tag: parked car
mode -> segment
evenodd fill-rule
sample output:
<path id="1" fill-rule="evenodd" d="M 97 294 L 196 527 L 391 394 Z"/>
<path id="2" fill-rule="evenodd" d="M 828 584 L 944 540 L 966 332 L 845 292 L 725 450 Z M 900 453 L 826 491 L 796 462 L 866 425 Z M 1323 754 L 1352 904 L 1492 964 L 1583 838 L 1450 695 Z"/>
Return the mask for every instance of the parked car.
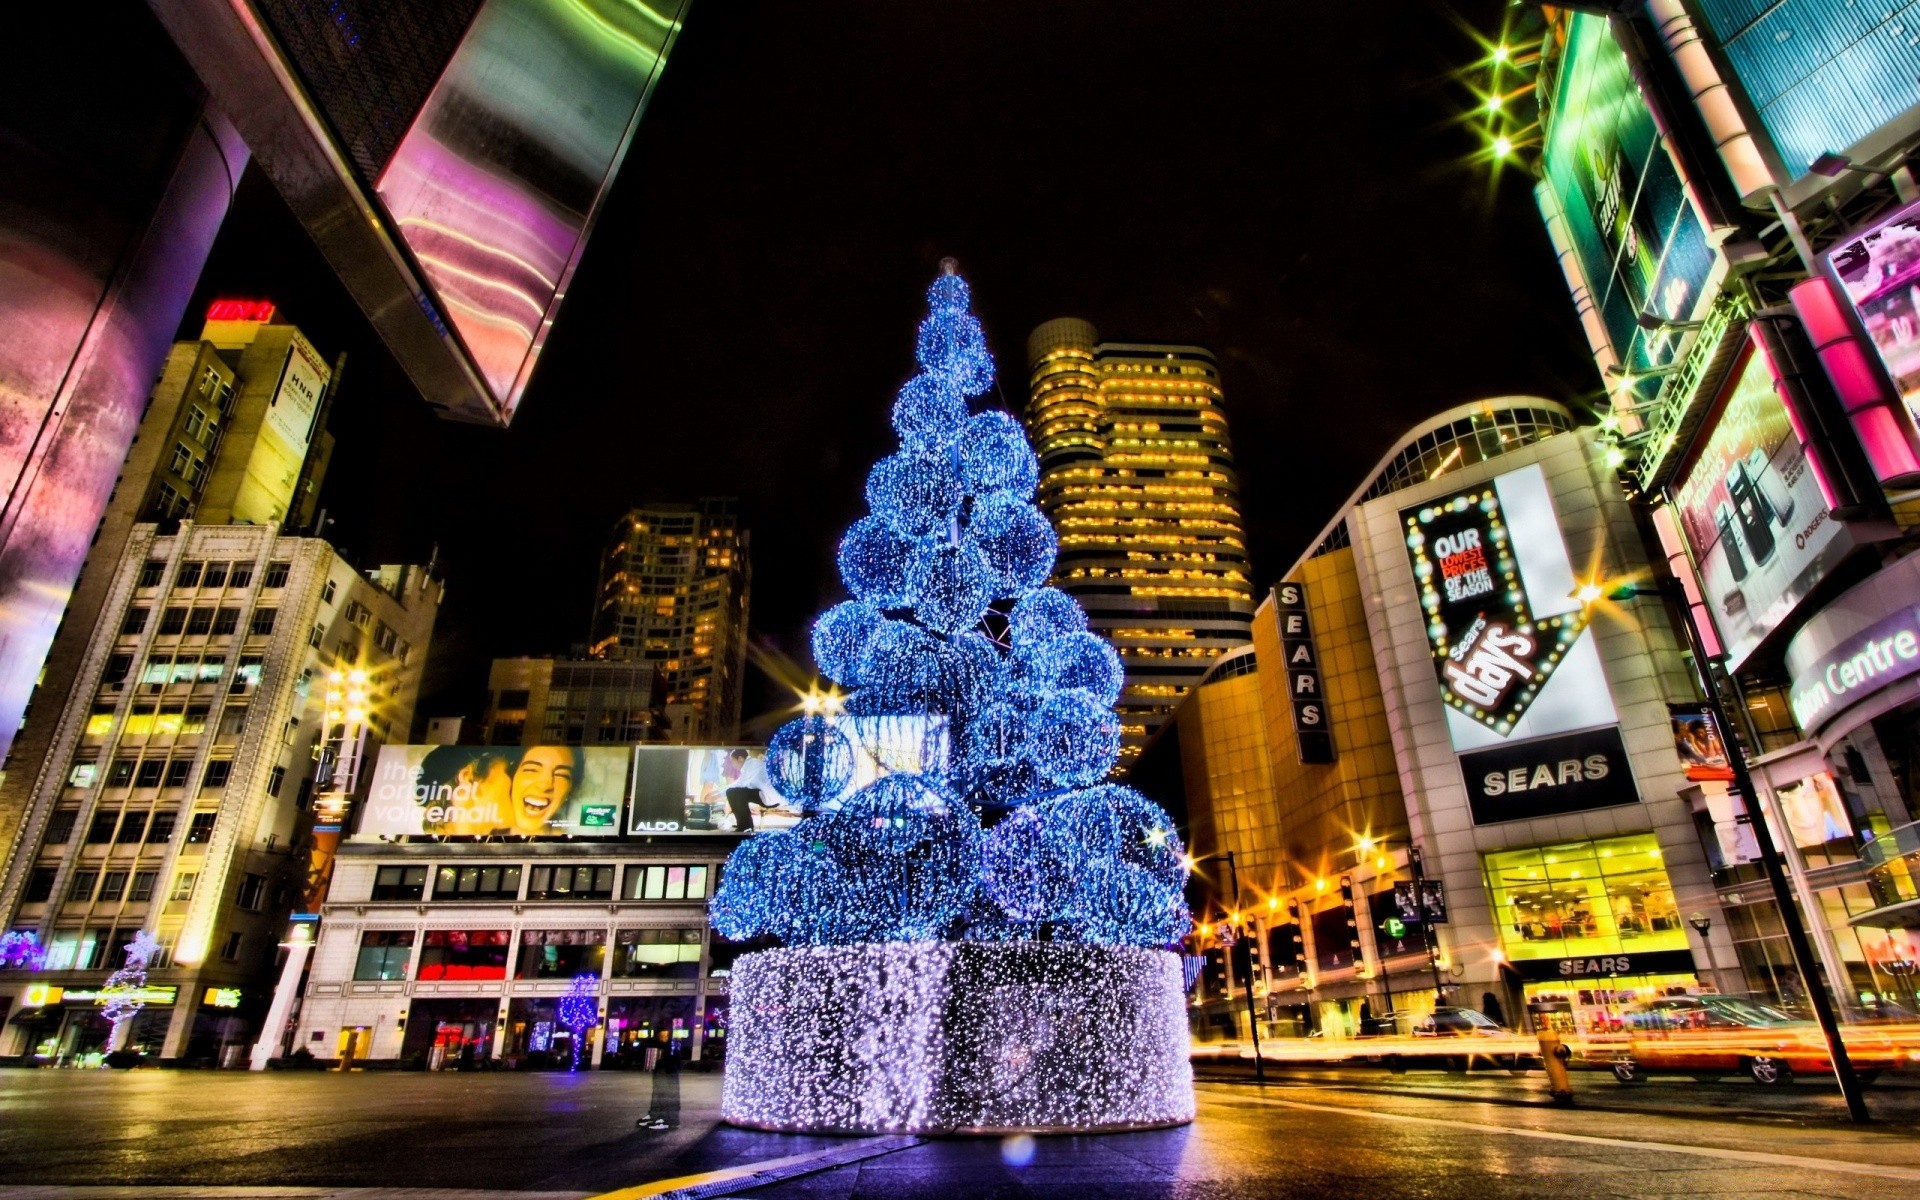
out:
<path id="1" fill-rule="evenodd" d="M 1626 1084 L 1643 1082 L 1651 1072 L 1677 1072 L 1707 1083 L 1741 1073 L 1757 1083 L 1772 1086 L 1789 1084 L 1796 1072 L 1827 1073 L 1833 1068 L 1820 1027 L 1761 1000 L 1741 996 L 1711 995 L 1663 997 L 1627 1010 L 1625 1043 L 1609 1064 L 1617 1080 Z M 1863 1081 L 1871 1081 L 1879 1071 L 1902 1061 L 1895 1042 L 1879 1030 L 1848 1037 L 1848 1053 Z"/>

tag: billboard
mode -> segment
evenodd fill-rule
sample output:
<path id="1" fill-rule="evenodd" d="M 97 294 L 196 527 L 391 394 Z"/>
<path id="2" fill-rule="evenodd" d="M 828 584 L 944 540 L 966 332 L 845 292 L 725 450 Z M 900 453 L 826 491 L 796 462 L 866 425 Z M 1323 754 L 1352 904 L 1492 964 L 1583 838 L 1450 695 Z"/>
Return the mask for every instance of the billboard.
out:
<path id="1" fill-rule="evenodd" d="M 1847 295 L 1897 390 L 1911 411 L 1920 412 L 1920 203 L 1904 207 L 1879 224 L 1836 245 L 1826 256 L 1827 266 Z"/>
<path id="2" fill-rule="evenodd" d="M 1844 524 L 1834 519 L 1777 394 L 1766 356 L 1749 348 L 1744 366 L 1735 372 L 1722 411 L 1673 492 L 1674 506 L 1731 670 L 1737 669 L 1854 544 Z"/>
<path id="3" fill-rule="evenodd" d="M 763 746 L 666 746 L 642 745 L 634 748 L 627 831 L 638 835 L 740 833 L 791 828 L 804 816 L 797 805 L 782 795 L 769 775 Z M 948 749 L 948 727 L 944 716 L 841 717 L 834 719 L 835 727 L 847 735 L 852 751 L 852 775 L 842 795 L 848 795 L 887 773 L 944 770 Z"/>
<path id="4" fill-rule="evenodd" d="M 1635 379 L 1640 401 L 1651 399 L 1661 382 L 1645 372 L 1668 364 L 1677 352 L 1680 333 L 1665 327 L 1640 328 L 1640 313 L 1675 321 L 1694 319 L 1704 310 L 1705 289 L 1716 258 L 1683 183 L 1605 16 L 1575 13 L 1570 19 L 1542 154 L 1543 186 L 1566 221 L 1568 237 L 1616 357 Z"/>
<path id="5" fill-rule="evenodd" d="M 545 745 L 500 747 L 403 745 L 382 747 L 357 828 L 358 839 L 427 836 L 513 836 L 533 838 L 608 838 L 618 835 L 627 771 L 627 747 Z"/>
<path id="6" fill-rule="evenodd" d="M 1400 512 L 1412 575 L 1421 600 L 1436 683 L 1446 707 L 1450 740 L 1459 756 L 1477 824 L 1632 803 L 1638 799 L 1616 727 L 1618 719 L 1560 528 L 1556 509 L 1542 469 L 1533 464 Z"/>
<path id="7" fill-rule="evenodd" d="M 233 519 L 240 523 L 270 524 L 284 520 L 293 503 L 299 477 L 308 453 L 322 399 L 331 378 L 332 368 L 309 341 L 296 330 L 289 330 L 290 342 L 274 391 L 263 416 L 260 432 L 248 460 L 233 503 Z M 229 302 L 217 302 L 210 314 Z"/>

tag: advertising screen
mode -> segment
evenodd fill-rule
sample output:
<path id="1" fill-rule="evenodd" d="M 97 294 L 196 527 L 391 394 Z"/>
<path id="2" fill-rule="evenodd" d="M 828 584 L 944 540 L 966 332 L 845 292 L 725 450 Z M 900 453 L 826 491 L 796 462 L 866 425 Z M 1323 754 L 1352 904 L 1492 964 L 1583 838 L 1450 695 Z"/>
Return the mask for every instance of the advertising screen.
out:
<path id="1" fill-rule="evenodd" d="M 1616 356 L 1637 379 L 1641 399 L 1650 398 L 1661 382 L 1642 373 L 1672 361 L 1681 335 L 1668 327 L 1642 328 L 1637 317 L 1643 313 L 1675 321 L 1698 317 L 1715 258 L 1701 223 L 1605 16 L 1578 13 L 1570 19 L 1543 156 L 1544 178 L 1541 185 L 1566 221 L 1568 235 Z"/>
<path id="2" fill-rule="evenodd" d="M 1878 226 L 1838 244 L 1827 256 L 1827 265 L 1853 304 L 1891 379 L 1910 409 L 1920 413 L 1920 203 L 1904 207 Z"/>
<path id="3" fill-rule="evenodd" d="M 634 750 L 628 830 L 635 834 L 740 833 L 789 828 L 803 818 L 798 806 L 784 797 L 768 775 L 763 746 L 638 746 Z M 947 759 L 948 729 L 943 717 L 905 716 L 897 717 L 839 717 L 834 726 L 847 735 L 852 751 L 852 775 L 843 795 L 852 793 L 886 773 L 940 770 Z"/>
<path id="4" fill-rule="evenodd" d="M 358 838 L 425 836 L 514 836 L 534 838 L 606 838 L 618 835 L 627 771 L 627 747 L 503 746 L 383 746 L 357 828 Z"/>
<path id="5" fill-rule="evenodd" d="M 1488 823 L 1636 802 L 1637 796 L 1616 726 L 1618 719 L 1560 530 L 1556 506 L 1541 468 L 1535 464 L 1400 512 L 1413 577 L 1423 606 L 1436 681 L 1447 710 L 1450 739 L 1460 758 L 1476 822 Z"/>
<path id="6" fill-rule="evenodd" d="M 1764 355 L 1750 350 L 1711 432 L 1674 491 L 1675 508 L 1731 668 L 1737 669 L 1854 544 L 1843 523 L 1833 520 L 1817 481 L 1793 432 Z"/>

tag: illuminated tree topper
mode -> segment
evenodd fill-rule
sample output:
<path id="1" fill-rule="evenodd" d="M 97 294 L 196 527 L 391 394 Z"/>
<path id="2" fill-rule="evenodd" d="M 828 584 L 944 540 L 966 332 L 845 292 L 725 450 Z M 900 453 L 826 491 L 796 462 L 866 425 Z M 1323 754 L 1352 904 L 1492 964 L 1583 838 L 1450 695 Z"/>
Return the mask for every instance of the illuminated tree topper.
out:
<path id="1" fill-rule="evenodd" d="M 1019 421 L 1002 410 L 970 411 L 969 401 L 992 388 L 996 371 L 966 285 L 949 258 L 930 288 L 915 348 L 920 371 L 898 391 L 891 418 L 900 446 L 872 468 L 865 488 L 869 515 L 851 525 L 838 547 L 839 572 L 852 598 L 826 611 L 812 627 L 812 648 L 819 672 L 846 690 L 844 713 L 851 718 L 919 718 L 922 729 L 942 731 L 944 754 L 923 755 L 921 772 L 884 774 L 856 790 L 853 746 L 841 717 L 812 711 L 777 731 L 768 748 L 769 779 L 806 816 L 790 830 L 755 835 L 734 852 L 711 910 L 712 924 L 725 937 L 819 946 L 928 941 L 1051 941 L 1149 947 L 1176 943 L 1189 929 L 1182 850 L 1167 814 L 1131 788 L 1103 783 L 1118 758 L 1122 664 L 1070 595 L 1044 586 L 1058 549 L 1051 525 L 1033 502 L 1039 466 Z"/>

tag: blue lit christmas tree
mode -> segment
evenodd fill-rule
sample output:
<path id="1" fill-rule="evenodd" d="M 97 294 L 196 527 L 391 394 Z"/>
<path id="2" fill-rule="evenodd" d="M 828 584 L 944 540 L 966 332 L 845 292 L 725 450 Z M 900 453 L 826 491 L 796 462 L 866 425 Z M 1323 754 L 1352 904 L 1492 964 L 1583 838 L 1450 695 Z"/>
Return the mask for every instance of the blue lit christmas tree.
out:
<path id="1" fill-rule="evenodd" d="M 1118 757 L 1122 667 L 1112 647 L 1089 630 L 1074 598 L 1044 585 L 1057 553 L 1054 531 L 1033 502 L 1039 465 L 1019 422 L 1005 411 L 969 409 L 994 383 L 994 365 L 965 283 L 948 260 L 930 289 L 916 348 L 920 372 L 900 389 L 891 414 L 900 447 L 873 467 L 865 490 L 870 513 L 847 530 L 837 553 L 841 576 L 852 598 L 823 613 L 811 631 L 819 672 L 846 690 L 845 714 L 860 719 L 903 718 L 902 727 L 943 731 L 946 753 L 926 755 L 920 771 L 888 773 L 854 790 L 856 754 L 843 720 L 819 712 L 780 728 L 768 747 L 769 777 L 807 816 L 789 831 L 756 834 L 733 853 L 711 911 L 713 926 L 731 940 L 771 937 L 792 947 L 932 942 L 1061 942 L 1143 947 L 1168 946 L 1188 932 L 1182 847 L 1165 812 L 1133 789 L 1104 782 Z"/>

